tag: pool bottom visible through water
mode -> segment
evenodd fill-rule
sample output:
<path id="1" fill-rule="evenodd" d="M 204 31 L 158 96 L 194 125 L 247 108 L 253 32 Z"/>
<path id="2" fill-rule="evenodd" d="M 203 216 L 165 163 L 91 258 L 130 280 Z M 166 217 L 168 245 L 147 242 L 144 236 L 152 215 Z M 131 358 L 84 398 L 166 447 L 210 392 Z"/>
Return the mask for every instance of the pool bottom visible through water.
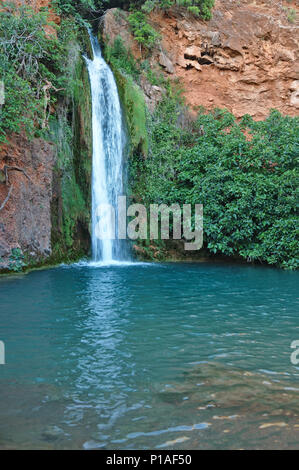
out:
<path id="1" fill-rule="evenodd" d="M 299 338 L 298 303 L 298 273 L 263 267 L 200 263 L 196 264 L 141 264 L 105 266 L 80 264 L 33 272 L 28 275 L 0 277 L 0 340 L 5 343 L 6 364 L 0 366 L 0 449 L 265 449 L 270 448 L 299 449 L 299 366 L 291 363 L 291 343 Z"/>

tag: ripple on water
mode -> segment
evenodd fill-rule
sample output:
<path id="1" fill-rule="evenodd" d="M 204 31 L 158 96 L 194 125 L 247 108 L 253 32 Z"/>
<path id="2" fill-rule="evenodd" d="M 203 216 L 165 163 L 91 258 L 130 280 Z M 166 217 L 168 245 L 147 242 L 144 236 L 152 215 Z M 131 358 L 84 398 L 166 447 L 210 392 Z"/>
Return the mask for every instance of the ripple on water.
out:
<path id="1" fill-rule="evenodd" d="M 0 279 L 1 338 L 7 345 L 7 365 L 1 370 L 0 431 L 0 448 L 106 448 L 125 449 L 174 448 L 178 449 L 239 448 L 299 448 L 298 427 L 299 367 L 291 364 L 291 342 L 297 339 L 298 325 L 297 288 L 298 274 L 269 269 L 208 264 L 144 264 L 105 266 L 92 266 L 84 263 L 36 272 L 13 279 Z"/>

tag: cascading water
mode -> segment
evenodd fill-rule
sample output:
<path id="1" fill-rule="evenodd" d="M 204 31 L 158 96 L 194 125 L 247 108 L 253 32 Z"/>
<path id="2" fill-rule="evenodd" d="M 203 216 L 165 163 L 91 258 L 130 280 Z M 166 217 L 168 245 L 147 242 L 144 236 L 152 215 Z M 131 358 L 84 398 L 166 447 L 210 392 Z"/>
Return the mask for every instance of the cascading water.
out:
<path id="1" fill-rule="evenodd" d="M 96 38 L 90 35 L 94 59 L 85 58 L 89 74 L 92 96 L 92 115 L 93 149 L 92 190 L 92 251 L 93 261 L 107 263 L 128 259 L 128 252 L 125 240 L 117 240 L 117 215 L 115 219 L 115 230 L 113 230 L 113 219 L 103 212 L 103 208 L 111 206 L 117 211 L 118 196 L 124 195 L 124 153 L 126 142 L 126 135 L 123 124 L 122 113 L 116 83 L 112 72 L 102 56 L 100 47 Z M 100 215 L 101 217 L 101 232 L 107 236 L 98 237 L 98 229 Z M 115 232 L 115 240 L 108 235 Z"/>

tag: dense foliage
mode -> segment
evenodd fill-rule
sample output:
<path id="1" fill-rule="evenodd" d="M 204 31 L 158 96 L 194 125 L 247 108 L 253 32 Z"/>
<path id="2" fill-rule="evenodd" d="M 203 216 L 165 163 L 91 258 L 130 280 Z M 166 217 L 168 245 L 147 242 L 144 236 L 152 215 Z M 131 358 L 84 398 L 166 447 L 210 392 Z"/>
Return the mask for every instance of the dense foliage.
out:
<path id="1" fill-rule="evenodd" d="M 250 261 L 255 260 L 293 269 L 298 268 L 298 219 L 297 215 L 298 193 L 298 173 L 297 160 L 299 152 L 299 119 L 283 116 L 274 109 L 265 121 L 255 122 L 247 115 L 239 124 L 229 112 L 218 110 L 208 115 L 201 110 L 196 121 L 187 128 L 179 125 L 182 118 L 182 105 L 178 97 L 168 95 L 150 119 L 149 131 L 150 135 L 150 153 L 146 160 L 135 153 L 131 169 L 131 181 L 133 193 L 138 195 L 145 204 L 156 203 L 170 204 L 175 203 L 202 203 L 204 207 L 204 243 L 209 252 L 214 254 L 241 257 Z"/>
<path id="2" fill-rule="evenodd" d="M 112 8 L 116 7 L 128 10 L 137 10 L 142 9 L 144 13 L 150 13 L 153 9 L 158 8 L 165 10 L 169 9 L 175 5 L 185 8 L 191 13 L 197 16 L 201 16 L 205 19 L 211 19 L 211 11 L 215 2 L 214 0 L 78 0 L 76 3 L 71 0 L 53 0 L 52 3 L 56 8 L 59 14 L 67 15 L 71 15 L 82 21 L 82 17 L 90 19 L 108 8 Z"/>
<path id="3" fill-rule="evenodd" d="M 165 10 L 170 9 L 173 5 L 177 5 L 182 7 L 186 7 L 188 11 L 196 16 L 201 16 L 205 19 L 210 19 L 212 15 L 211 11 L 214 5 L 215 1 L 213 0 L 146 0 L 142 6 L 142 10 L 148 13 L 152 11 L 155 8 L 160 8 Z"/>
<path id="4" fill-rule="evenodd" d="M 5 104 L 1 107 L 0 122 L 0 142 L 4 141 L 6 135 L 12 132 L 18 132 L 23 128 L 30 135 L 46 125 L 49 106 L 54 103 L 60 91 L 66 94 L 66 90 L 70 85 L 65 67 L 65 62 L 67 51 L 65 38 L 69 41 L 74 30 L 73 26 L 68 28 L 68 22 L 64 22 L 59 32 L 56 25 L 48 21 L 48 15 L 46 11 L 35 12 L 30 7 L 23 5 L 17 8 L 14 4 L 4 4 L 4 8 L 0 13 L 0 80 L 4 81 L 5 93 Z"/>
<path id="5" fill-rule="evenodd" d="M 140 81 L 139 80 L 140 74 L 140 69 L 137 65 L 135 59 L 130 51 L 127 50 L 123 41 L 121 37 L 117 37 L 112 45 L 108 44 L 109 43 L 105 44 L 104 51 L 105 57 L 106 59 L 114 69 L 120 70 L 133 77 L 136 82 Z"/>
<path id="6" fill-rule="evenodd" d="M 150 24 L 146 20 L 146 15 L 140 11 L 137 11 L 130 14 L 128 20 L 134 37 L 140 45 L 147 49 L 153 48 L 160 38 L 160 36 Z"/>

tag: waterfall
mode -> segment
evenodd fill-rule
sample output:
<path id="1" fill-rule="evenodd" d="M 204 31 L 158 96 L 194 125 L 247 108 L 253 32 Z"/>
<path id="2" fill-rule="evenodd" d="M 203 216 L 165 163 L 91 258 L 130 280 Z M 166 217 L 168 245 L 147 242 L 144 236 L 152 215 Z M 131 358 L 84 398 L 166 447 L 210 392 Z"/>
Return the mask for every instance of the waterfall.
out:
<path id="1" fill-rule="evenodd" d="M 92 253 L 93 261 L 107 263 L 126 260 L 128 257 L 125 240 L 117 240 L 117 206 L 118 196 L 124 195 L 124 153 L 126 142 L 126 135 L 123 124 L 122 112 L 116 83 L 112 72 L 102 56 L 100 47 L 96 38 L 90 35 L 94 58 L 91 60 L 85 57 L 88 69 L 91 87 L 92 99 L 92 123 L 93 145 L 92 184 Z M 109 205 L 114 208 L 116 215 L 114 219 L 110 216 L 111 212 L 104 210 Z M 106 236 L 98 238 L 99 219 L 101 226 L 101 230 Z M 110 235 L 113 231 L 116 235 L 115 239 L 111 239 Z"/>

